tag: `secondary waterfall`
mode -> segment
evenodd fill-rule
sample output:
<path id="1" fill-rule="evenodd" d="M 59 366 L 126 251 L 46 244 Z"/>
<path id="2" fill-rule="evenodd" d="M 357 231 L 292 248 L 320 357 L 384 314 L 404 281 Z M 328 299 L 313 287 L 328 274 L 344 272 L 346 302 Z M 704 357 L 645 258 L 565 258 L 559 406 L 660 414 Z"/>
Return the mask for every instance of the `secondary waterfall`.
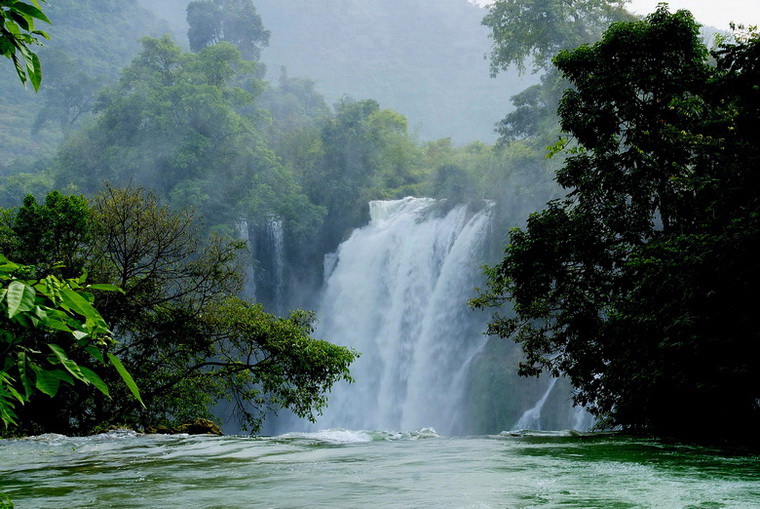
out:
<path id="1" fill-rule="evenodd" d="M 461 371 L 468 367 L 475 353 L 487 340 L 482 334 L 483 316 L 470 310 L 467 304 L 480 277 L 480 265 L 492 218 L 492 205 L 474 213 L 463 205 L 447 210 L 444 202 L 423 198 L 406 198 L 398 201 L 375 201 L 370 203 L 371 222 L 344 242 L 327 266 L 326 284 L 319 312 L 321 321 L 316 335 L 337 343 L 350 345 L 363 354 L 351 370 L 357 383 L 336 388 L 331 397 L 326 414 L 318 423 L 318 427 L 341 427 L 357 429 L 412 430 L 428 426 L 448 434 L 456 424 L 467 375 Z"/>
<path id="2" fill-rule="evenodd" d="M 238 227 L 240 238 L 245 241 L 253 256 L 255 263 L 250 269 L 247 279 L 247 296 L 265 304 L 270 311 L 277 313 L 282 313 L 286 312 L 285 296 L 284 267 L 285 263 L 284 240 L 285 231 L 282 219 L 276 216 L 269 216 L 263 221 L 256 223 L 250 223 L 244 220 L 240 222 Z"/>
<path id="3" fill-rule="evenodd" d="M 542 429 L 541 420 L 541 413 L 546 402 L 546 401 L 556 385 L 557 378 L 551 378 L 544 394 L 538 402 L 524 413 L 513 427 L 513 430 L 521 430 L 526 429 L 533 430 Z"/>

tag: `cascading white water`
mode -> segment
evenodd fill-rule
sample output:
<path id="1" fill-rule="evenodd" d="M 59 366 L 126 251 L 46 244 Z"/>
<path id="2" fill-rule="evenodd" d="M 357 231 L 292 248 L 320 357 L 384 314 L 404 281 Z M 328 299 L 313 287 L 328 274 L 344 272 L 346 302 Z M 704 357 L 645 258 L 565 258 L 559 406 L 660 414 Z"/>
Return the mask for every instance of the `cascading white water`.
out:
<path id="1" fill-rule="evenodd" d="M 363 354 L 352 369 L 356 384 L 337 387 L 330 397 L 329 407 L 317 427 L 342 427 L 355 429 L 412 430 L 430 426 L 448 434 L 462 402 L 464 382 L 461 372 L 486 340 L 482 335 L 483 317 L 469 309 L 467 303 L 478 281 L 484 249 L 492 218 L 491 205 L 473 213 L 464 205 L 445 211 L 443 202 L 422 198 L 406 198 L 398 201 L 375 201 L 370 204 L 371 221 L 342 244 L 331 263 L 319 312 L 318 336 L 340 344 L 350 345 Z"/>
<path id="2" fill-rule="evenodd" d="M 513 428 L 513 430 L 538 430 L 542 429 L 541 418 L 541 414 L 546 401 L 554 388 L 558 379 L 556 378 L 550 378 L 547 388 L 542 397 L 538 400 L 534 406 L 524 412 Z"/>
<path id="3" fill-rule="evenodd" d="M 280 312 L 284 311 L 284 228 L 282 219 L 275 216 L 269 218 L 267 226 L 267 230 L 271 244 L 272 256 L 272 269 L 273 303 L 276 310 Z"/>
<path id="4" fill-rule="evenodd" d="M 253 264 L 249 264 L 245 266 L 245 281 L 243 291 L 243 295 L 247 298 L 255 300 L 256 294 L 256 283 Z M 249 252 L 253 252 L 253 246 L 250 233 L 250 226 L 248 220 L 241 218 L 236 224 L 236 229 L 240 240 L 244 241 Z"/>
<path id="5" fill-rule="evenodd" d="M 245 289 L 247 297 L 264 303 L 271 312 L 278 313 L 285 313 L 286 309 L 285 296 L 285 231 L 283 220 L 275 215 L 271 215 L 260 221 L 251 224 L 245 220 L 241 220 L 238 224 L 239 235 L 246 243 L 254 259 L 248 275 Z"/>

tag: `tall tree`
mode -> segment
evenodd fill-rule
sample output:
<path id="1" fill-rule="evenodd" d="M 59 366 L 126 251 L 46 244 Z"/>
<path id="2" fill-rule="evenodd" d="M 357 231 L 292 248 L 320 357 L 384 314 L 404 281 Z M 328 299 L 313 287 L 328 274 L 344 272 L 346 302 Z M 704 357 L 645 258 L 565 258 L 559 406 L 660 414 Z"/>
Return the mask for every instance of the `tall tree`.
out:
<path id="1" fill-rule="evenodd" d="M 482 23 L 491 30 L 489 36 L 493 41 L 490 57 L 490 67 L 492 77 L 514 66 L 523 74 L 529 65 L 534 73 L 544 71 L 540 83 L 532 86 L 511 98 L 515 109 L 497 124 L 496 130 L 500 135 L 500 143 L 506 143 L 521 139 L 532 139 L 540 148 L 555 141 L 557 133 L 557 122 L 556 107 L 563 91 L 569 85 L 551 64 L 551 58 L 560 51 L 595 41 L 612 22 L 635 19 L 624 7 L 628 0 L 497 0 L 490 5 Z"/>
<path id="2" fill-rule="evenodd" d="M 192 51 L 196 52 L 210 45 L 222 42 L 228 42 L 237 46 L 244 58 L 257 61 L 260 56 L 261 49 L 269 44 L 270 32 L 264 28 L 263 24 L 251 0 L 196 0 L 189 3 L 187 7 L 188 37 Z"/>
<path id="3" fill-rule="evenodd" d="M 624 17 L 631 17 L 622 9 L 627 0 L 497 0 L 488 7 L 489 11 L 482 23 L 491 29 L 491 37 L 494 43 L 491 53 L 491 71 L 493 75 L 514 65 L 521 72 L 526 71 L 526 61 L 532 60 L 533 71 L 550 67 L 551 60 L 560 50 L 573 48 L 596 39 L 609 24 Z"/>
<path id="4" fill-rule="evenodd" d="M 643 21 L 612 24 L 599 43 L 561 52 L 554 62 L 575 88 L 565 91 L 559 110 L 563 129 L 577 140 L 556 180 L 569 191 L 566 199 L 550 202 L 545 210 L 530 217 L 525 229 L 513 230 L 503 263 L 489 269 L 489 287 L 474 304 L 493 307 L 509 300 L 514 304 L 514 316 L 494 316 L 490 332 L 519 341 L 527 355 L 520 372 L 532 376 L 546 370 L 554 375 L 567 374 L 577 390 L 576 403 L 586 405 L 607 424 L 666 433 L 706 437 L 713 422 L 708 416 L 719 415 L 746 438 L 760 423 L 760 388 L 755 375 L 760 367 L 760 334 L 753 302 L 747 290 L 760 284 L 760 267 L 755 260 L 760 202 L 756 194 L 760 148 L 757 139 L 760 99 L 756 86 L 760 71 L 760 40 L 755 36 L 718 48 L 710 57 L 690 12 L 670 13 L 664 5 Z"/>

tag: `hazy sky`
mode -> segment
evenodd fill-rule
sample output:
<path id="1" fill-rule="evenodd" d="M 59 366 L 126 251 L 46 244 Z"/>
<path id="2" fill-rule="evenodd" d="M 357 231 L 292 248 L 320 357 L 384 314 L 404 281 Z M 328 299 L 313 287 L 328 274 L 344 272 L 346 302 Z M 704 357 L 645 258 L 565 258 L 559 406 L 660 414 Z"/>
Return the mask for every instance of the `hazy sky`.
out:
<path id="1" fill-rule="evenodd" d="M 733 21 L 738 24 L 753 25 L 760 25 L 760 0 L 669 0 L 670 10 L 689 9 L 700 23 L 722 29 L 728 29 L 729 22 Z M 632 0 L 629 5 L 629 10 L 639 14 L 646 14 L 653 11 L 660 0 Z"/>
<path id="2" fill-rule="evenodd" d="M 738 24 L 753 25 L 760 25 L 760 0 L 668 0 L 671 10 L 686 9 L 691 11 L 699 22 L 705 25 L 727 30 L 730 21 L 734 21 Z M 627 5 L 630 11 L 640 14 L 647 14 L 653 11 L 656 6 L 661 0 L 633 0 Z M 486 4 L 493 0 L 472 0 L 473 3 Z"/>

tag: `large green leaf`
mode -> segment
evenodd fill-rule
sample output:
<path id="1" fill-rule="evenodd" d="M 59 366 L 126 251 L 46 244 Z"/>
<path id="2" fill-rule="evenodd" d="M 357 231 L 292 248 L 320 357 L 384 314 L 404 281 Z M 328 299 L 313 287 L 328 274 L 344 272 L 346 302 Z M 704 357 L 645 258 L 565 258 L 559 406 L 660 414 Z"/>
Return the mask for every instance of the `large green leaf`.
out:
<path id="1" fill-rule="evenodd" d="M 19 281 L 15 280 L 10 283 L 7 290 L 6 298 L 8 310 L 8 317 L 12 318 L 20 312 L 27 311 L 31 309 L 34 303 L 35 291 L 33 288 Z"/>
<path id="2" fill-rule="evenodd" d="M 0 272 L 10 273 L 20 268 L 20 265 L 16 264 L 16 263 L 9 260 L 4 256 L 0 254 Z"/>
<path id="3" fill-rule="evenodd" d="M 52 397 L 56 396 L 60 383 L 61 379 L 50 371 L 44 369 L 34 364 L 30 364 L 31 367 L 35 374 L 36 381 L 35 382 L 35 386 L 42 392 Z"/>
<path id="4" fill-rule="evenodd" d="M 82 295 L 69 288 L 64 287 L 61 291 L 62 303 L 61 301 L 62 306 L 72 310 L 89 320 L 97 326 L 105 331 L 107 330 L 107 325 L 101 315 L 94 307 L 91 302 Z"/>
<path id="5" fill-rule="evenodd" d="M 60 346 L 53 344 L 49 344 L 48 346 L 56 356 L 59 361 L 70 374 L 82 381 L 87 381 L 76 362 L 70 359 L 65 351 Z"/>
<path id="6" fill-rule="evenodd" d="M 52 317 L 49 315 L 43 320 L 40 322 L 46 327 L 50 329 L 58 330 L 64 332 L 71 333 L 72 331 L 70 327 L 64 322 L 57 317 Z"/>
<path id="7" fill-rule="evenodd" d="M 19 2 L 16 2 L 12 8 L 28 18 L 34 18 L 50 23 L 50 22 L 46 15 L 37 7 Z"/>
<path id="8" fill-rule="evenodd" d="M 110 397 L 110 393 L 107 385 L 95 372 L 88 368 L 81 365 L 79 368 L 87 381 L 97 388 L 102 393 Z"/>
<path id="9" fill-rule="evenodd" d="M 94 313 L 97 313 L 89 301 L 75 291 L 68 288 L 64 287 L 61 289 L 62 303 L 65 307 L 74 311 L 85 317 L 92 317 L 94 320 Z"/>
<path id="10" fill-rule="evenodd" d="M 36 53 L 31 53 L 30 57 L 27 61 L 27 68 L 29 76 L 35 91 L 38 91 L 41 83 L 42 78 L 42 74 L 41 65 L 39 58 Z"/>
<path id="11" fill-rule="evenodd" d="M 115 285 L 105 284 L 93 284 L 91 285 L 87 285 L 87 289 L 99 290 L 104 291 L 111 291 L 116 292 L 125 293 L 123 289 Z"/>
<path id="12" fill-rule="evenodd" d="M 84 349 L 93 357 L 102 363 L 105 362 L 103 352 L 99 349 L 95 347 L 91 346 L 84 347 L 86 348 Z"/>
<path id="13" fill-rule="evenodd" d="M 28 31 L 33 28 L 33 20 L 30 20 L 24 16 L 18 13 L 10 12 L 9 14 L 10 18 L 14 20 L 22 29 Z M 31 26 L 29 25 L 31 21 Z"/>
<path id="14" fill-rule="evenodd" d="M 129 373 L 118 358 L 112 353 L 108 353 L 107 356 L 122 378 L 127 386 L 130 390 L 134 396 L 140 403 L 144 408 L 145 406 L 140 395 L 139 390 L 131 375 Z"/>
<path id="15" fill-rule="evenodd" d="M 17 366 L 19 373 L 21 382 L 25 392 L 26 398 L 27 400 L 32 394 L 33 388 L 32 381 L 27 368 L 28 366 L 26 352 L 23 351 L 18 354 L 17 359 Z"/>

